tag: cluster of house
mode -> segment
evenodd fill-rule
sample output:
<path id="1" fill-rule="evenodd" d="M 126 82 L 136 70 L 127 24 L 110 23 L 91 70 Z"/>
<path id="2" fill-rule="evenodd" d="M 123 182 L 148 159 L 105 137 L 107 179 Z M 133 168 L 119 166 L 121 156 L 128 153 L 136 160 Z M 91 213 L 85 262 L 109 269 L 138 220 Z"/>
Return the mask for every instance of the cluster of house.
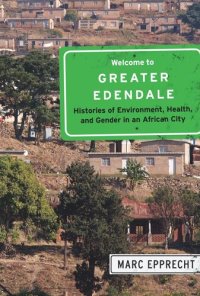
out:
<path id="1" fill-rule="evenodd" d="M 64 38 L 45 38 L 32 39 L 28 37 L 30 30 L 43 30 L 47 29 L 51 30 L 61 26 L 63 29 L 63 24 L 66 24 L 65 18 L 66 14 L 74 14 L 77 20 L 70 23 L 74 29 L 92 29 L 96 30 L 105 29 L 113 30 L 128 29 L 136 30 L 142 32 L 148 32 L 156 33 L 169 31 L 177 33 L 181 33 L 188 29 L 186 28 L 177 17 L 177 11 L 185 10 L 197 0 L 139 0 L 125 1 L 120 5 L 111 3 L 110 0 L 63 0 L 62 2 L 59 0 L 17 0 L 18 13 L 16 12 L 14 17 L 9 17 L 5 14 L 5 10 L 3 4 L 0 5 L 0 29 L 5 33 L 7 29 L 25 33 L 22 38 L 10 38 L 3 36 L 0 37 L 0 53 L 4 54 L 3 50 L 18 51 L 22 49 L 28 50 L 36 48 L 48 49 L 51 48 L 57 49 L 64 46 L 70 46 L 72 43 L 70 37 Z"/>

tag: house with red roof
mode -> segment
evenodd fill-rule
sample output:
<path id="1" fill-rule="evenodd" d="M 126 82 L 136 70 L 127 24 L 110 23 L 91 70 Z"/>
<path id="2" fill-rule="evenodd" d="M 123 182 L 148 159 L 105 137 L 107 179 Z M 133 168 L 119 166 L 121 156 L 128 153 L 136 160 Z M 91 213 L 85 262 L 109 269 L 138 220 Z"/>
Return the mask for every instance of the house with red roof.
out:
<path id="1" fill-rule="evenodd" d="M 124 207 L 128 209 L 129 211 L 130 222 L 129 222 L 127 230 L 128 237 L 132 243 L 143 243 L 147 245 L 158 244 L 164 244 L 166 239 L 164 217 L 159 216 L 156 212 L 156 208 L 154 208 L 147 203 L 129 199 L 129 198 L 125 197 L 122 201 Z M 176 211 L 175 225 L 174 226 L 173 232 L 169 233 L 172 242 L 177 243 L 181 243 L 187 241 L 189 229 L 184 216 L 183 212 L 181 208 L 177 208 Z"/>

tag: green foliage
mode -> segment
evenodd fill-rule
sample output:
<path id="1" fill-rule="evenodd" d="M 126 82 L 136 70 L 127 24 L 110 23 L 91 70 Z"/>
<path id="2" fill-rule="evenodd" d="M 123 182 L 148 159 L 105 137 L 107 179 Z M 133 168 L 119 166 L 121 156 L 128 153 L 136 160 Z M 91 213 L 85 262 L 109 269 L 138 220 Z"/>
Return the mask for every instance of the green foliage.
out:
<path id="1" fill-rule="evenodd" d="M 0 243 L 2 243 L 6 241 L 6 239 L 7 235 L 6 230 L 4 226 L 0 226 Z"/>
<path id="2" fill-rule="evenodd" d="M 184 214 L 189 217 L 190 216 L 194 216 L 196 225 L 200 223 L 200 195 L 199 193 L 195 193 L 189 190 L 185 189 L 184 191 L 183 189 L 180 196 L 182 205 L 184 210 Z"/>
<path id="3" fill-rule="evenodd" d="M 172 275 L 159 275 L 155 277 L 154 277 L 158 283 L 163 284 L 165 284 L 171 280 Z"/>
<path id="4" fill-rule="evenodd" d="M 44 102 L 48 94 L 53 90 L 58 90 L 58 60 L 50 58 L 50 55 L 38 52 L 33 52 L 20 59 L 14 59 L 10 57 L 0 57 L 0 91 L 4 94 L 0 99 L 0 103 L 3 105 L 5 110 L 11 113 L 14 117 L 14 122 L 13 124 L 16 138 L 21 139 L 24 129 L 27 116 L 33 112 L 37 112 L 39 106 L 44 105 Z M 19 116 L 22 115 L 21 121 L 19 121 Z"/>
<path id="5" fill-rule="evenodd" d="M 180 20 L 181 19 L 183 23 L 187 24 L 194 30 L 200 29 L 200 3 L 195 3 L 188 7 L 188 8 L 186 12 L 182 14 L 179 15 Z"/>
<path id="6" fill-rule="evenodd" d="M 13 295 L 14 296 L 51 296 L 45 292 L 43 292 L 40 288 L 36 288 L 32 290 L 33 291 L 24 290 L 18 293 Z"/>
<path id="7" fill-rule="evenodd" d="M 95 265 L 104 270 L 108 277 L 108 259 L 110 253 L 122 253 L 127 252 L 128 246 L 126 231 L 127 220 L 126 213 L 122 205 L 119 196 L 113 191 L 108 191 L 104 189 L 102 180 L 95 172 L 88 162 L 83 163 L 79 162 L 74 162 L 68 167 L 66 171 L 70 180 L 70 184 L 60 196 L 60 204 L 57 210 L 63 225 L 66 231 L 71 237 L 76 238 L 80 238 L 82 243 L 79 248 L 79 254 L 84 260 L 83 264 L 77 267 L 77 285 L 85 295 L 90 296 L 99 286 L 99 282 L 95 276 Z M 81 278 L 80 274 L 84 274 L 86 278 L 80 283 Z M 76 240 L 74 238 L 74 242 L 76 245 Z"/>
<path id="8" fill-rule="evenodd" d="M 106 296 L 131 296 L 132 294 L 130 292 L 126 291 L 119 292 L 115 287 L 111 285 L 111 286 L 108 287 Z"/>
<path id="9" fill-rule="evenodd" d="M 71 21 L 75 23 L 78 19 L 77 13 L 75 11 L 69 10 L 68 10 L 66 14 L 64 19 L 67 21 Z"/>
<path id="10" fill-rule="evenodd" d="M 173 296 L 185 296 L 187 295 L 183 292 L 174 292 L 170 295 Z"/>
<path id="11" fill-rule="evenodd" d="M 101 285 L 99 283 L 101 278 L 97 277 L 92 278 L 90 272 L 87 262 L 83 261 L 81 265 L 78 264 L 76 267 L 76 271 L 74 272 L 76 284 L 76 288 L 80 290 L 80 292 L 84 294 L 85 295 L 90 295 L 90 291 L 94 291 L 96 292 L 101 289 Z"/>
<path id="12" fill-rule="evenodd" d="M 191 287 L 195 287 L 197 283 L 197 279 L 193 277 L 191 277 L 189 283 L 188 281 L 188 286 Z"/>
<path id="13" fill-rule="evenodd" d="M 133 190 L 136 185 L 139 181 L 145 180 L 149 175 L 142 166 L 142 165 L 135 160 L 129 159 L 128 158 L 126 168 L 119 169 L 121 173 L 126 173 L 126 176 L 127 178 L 130 182 L 130 189 Z"/>
<path id="14" fill-rule="evenodd" d="M 153 193 L 152 197 L 148 199 L 147 200 L 147 201 L 150 205 L 151 209 L 155 216 L 162 217 L 164 222 L 166 241 L 165 247 L 167 250 L 169 239 L 170 239 L 169 234 L 170 226 L 173 229 L 175 223 L 175 219 L 180 215 L 182 214 L 182 205 L 180 201 L 179 195 L 176 194 L 171 187 L 167 186 L 161 186 L 163 187 L 158 187 Z"/>
<path id="15" fill-rule="evenodd" d="M 20 160 L 9 157 L 1 157 L 0 160 L 0 226 L 3 227 L 8 235 L 10 231 L 13 231 L 13 223 L 20 220 L 24 225 L 28 221 L 32 221 L 37 228 L 37 235 L 46 239 L 51 239 L 57 229 L 57 218 L 53 210 L 49 205 L 45 197 L 45 192 L 43 187 L 39 183 L 30 165 L 27 164 Z M 13 234 L 16 238 L 16 234 L 14 231 Z"/>
<path id="16" fill-rule="evenodd" d="M 20 231 L 18 226 L 14 225 L 14 227 L 9 231 L 9 235 L 11 238 L 13 243 L 16 243 L 20 236 L 19 231 Z"/>
<path id="17" fill-rule="evenodd" d="M 58 38 L 62 38 L 63 36 L 62 32 L 59 31 L 54 29 L 52 30 L 53 29 L 48 29 L 46 30 L 48 34 L 49 35 L 55 38 L 58 37 Z"/>

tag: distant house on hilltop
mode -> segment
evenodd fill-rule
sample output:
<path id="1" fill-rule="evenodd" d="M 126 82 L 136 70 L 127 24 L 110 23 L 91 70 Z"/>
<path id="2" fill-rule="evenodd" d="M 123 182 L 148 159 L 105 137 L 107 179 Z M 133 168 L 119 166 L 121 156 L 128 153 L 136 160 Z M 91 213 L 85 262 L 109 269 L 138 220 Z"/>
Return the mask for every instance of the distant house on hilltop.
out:
<path id="1" fill-rule="evenodd" d="M 37 28 L 50 29 L 54 29 L 54 23 L 53 19 L 37 18 L 7 18 L 5 21 L 11 29 L 12 28 Z"/>
<path id="2" fill-rule="evenodd" d="M 63 0 L 63 4 L 69 8 L 70 9 L 76 9 L 81 10 L 85 9 L 90 10 L 88 9 L 95 10 L 103 9 L 107 10 L 110 9 L 110 0 L 83 0 L 85 1 L 79 0 Z"/>
<path id="3" fill-rule="evenodd" d="M 66 13 L 66 9 L 62 8 L 46 7 L 42 8 L 26 8 L 21 10 L 20 17 L 23 18 L 40 18 L 53 19 L 55 22 L 60 23 L 63 18 L 64 20 L 64 17 Z"/>
<path id="4" fill-rule="evenodd" d="M 124 1 L 124 10 L 127 11 L 148 11 L 157 12 L 161 13 L 168 12 L 183 10 L 187 10 L 188 7 L 194 3 L 193 0 L 137 0 L 133 1 L 127 0 L 128 1 Z"/>
<path id="5" fill-rule="evenodd" d="M 17 0 L 17 4 L 18 8 L 37 8 L 52 7 L 56 8 L 60 7 L 61 3 L 60 0 Z"/>
<path id="6" fill-rule="evenodd" d="M 126 150 L 116 150 L 112 148 L 112 152 L 102 153 L 99 152 L 95 153 L 89 153 L 88 155 L 90 163 L 94 168 L 97 172 L 103 175 L 115 175 L 120 174 L 119 169 L 127 167 L 127 160 L 131 159 L 135 160 L 143 166 L 149 174 L 156 175 L 182 175 L 184 172 L 184 165 L 190 163 L 190 143 L 182 141 L 168 140 L 157 140 L 153 141 L 145 141 L 141 142 L 141 146 L 140 150 L 136 151 L 132 151 L 130 147 Z"/>

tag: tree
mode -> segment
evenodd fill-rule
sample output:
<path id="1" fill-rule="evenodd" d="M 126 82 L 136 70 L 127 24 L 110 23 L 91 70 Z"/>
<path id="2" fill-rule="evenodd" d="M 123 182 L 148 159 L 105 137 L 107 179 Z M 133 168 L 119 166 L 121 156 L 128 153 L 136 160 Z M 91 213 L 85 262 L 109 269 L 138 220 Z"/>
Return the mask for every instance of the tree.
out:
<path id="1" fill-rule="evenodd" d="M 185 223 L 187 227 L 186 230 L 187 228 L 186 240 L 188 241 L 192 241 L 193 235 L 194 225 L 195 225 L 199 226 L 200 222 L 200 194 L 198 193 L 196 193 L 187 189 L 183 189 L 180 195 L 182 205 L 185 219 Z"/>
<path id="2" fill-rule="evenodd" d="M 125 210 L 122 205 L 119 196 L 113 191 L 108 191 L 104 189 L 102 180 L 95 172 L 88 162 L 83 163 L 79 162 L 74 162 L 66 170 L 70 181 L 69 186 L 60 194 L 60 203 L 58 210 L 62 223 L 66 226 L 66 231 L 68 235 L 68 240 L 74 240 L 74 246 L 79 246 L 78 253 L 82 257 L 83 261 L 81 265 L 78 265 L 75 275 L 77 286 L 85 296 L 91 296 L 93 292 L 100 289 L 100 278 L 95 276 L 95 267 L 97 266 L 103 270 L 106 275 L 108 268 L 108 264 L 109 254 L 114 253 L 122 253 L 127 252 L 128 246 L 126 231 L 127 219 Z M 79 243 L 76 242 L 79 237 Z"/>
<path id="3" fill-rule="evenodd" d="M 40 136 L 43 129 L 46 125 L 51 125 L 54 123 L 58 123 L 59 121 L 59 113 L 54 110 L 47 107 L 46 104 L 43 104 L 39 105 L 35 108 L 33 114 L 32 112 L 32 116 L 34 123 L 34 125 L 36 133 L 36 141 L 39 146 Z"/>
<path id="4" fill-rule="evenodd" d="M 96 141 L 95 140 L 91 140 L 90 145 L 89 152 L 95 152 L 96 148 Z"/>
<path id="5" fill-rule="evenodd" d="M 136 160 L 128 159 L 127 162 L 127 164 L 125 168 L 120 169 L 119 168 L 120 172 L 125 173 L 127 178 L 130 182 L 130 189 L 133 190 L 138 182 L 147 179 L 149 175 L 140 163 L 139 164 Z"/>
<path id="6" fill-rule="evenodd" d="M 31 222 L 35 227 L 35 231 L 38 238 L 53 239 L 57 228 L 57 217 L 53 210 L 48 203 L 45 197 L 45 192 L 43 187 L 39 183 L 30 165 L 20 160 L 9 157 L 1 157 L 0 160 L 0 227 L 4 229 L 6 234 L 6 242 L 8 239 L 9 234 L 13 227 L 13 223 L 19 221 L 25 228 Z"/>
<path id="7" fill-rule="evenodd" d="M 5 110 L 14 116 L 14 122 L 13 124 L 16 138 L 20 140 L 24 130 L 27 117 L 32 112 L 37 110 L 37 106 L 43 104 L 51 90 L 58 90 L 58 61 L 52 58 L 47 54 L 37 52 L 33 52 L 20 59 L 14 59 L 10 57 L 0 57 L 0 90 L 2 94 L 0 102 L 4 107 Z"/>
<path id="8" fill-rule="evenodd" d="M 70 21 L 74 23 L 77 21 L 78 17 L 76 12 L 72 10 L 68 10 L 64 18 L 66 21 Z"/>
<path id="9" fill-rule="evenodd" d="M 168 249 L 168 245 L 171 233 L 173 233 L 173 231 L 175 224 L 176 219 L 183 216 L 183 210 L 179 195 L 176 194 L 171 187 L 167 186 L 161 186 L 163 187 L 158 187 L 153 193 L 152 197 L 147 200 L 147 201 L 150 205 L 151 209 L 155 216 L 160 217 L 158 218 L 163 218 L 164 223 L 165 235 L 165 248 Z"/>
<path id="10" fill-rule="evenodd" d="M 183 23 L 187 24 L 191 27 L 192 31 L 193 32 L 198 29 L 200 29 L 200 3 L 195 3 L 188 7 L 188 8 L 186 12 L 182 14 L 179 15 L 179 19 L 181 19 Z"/>

